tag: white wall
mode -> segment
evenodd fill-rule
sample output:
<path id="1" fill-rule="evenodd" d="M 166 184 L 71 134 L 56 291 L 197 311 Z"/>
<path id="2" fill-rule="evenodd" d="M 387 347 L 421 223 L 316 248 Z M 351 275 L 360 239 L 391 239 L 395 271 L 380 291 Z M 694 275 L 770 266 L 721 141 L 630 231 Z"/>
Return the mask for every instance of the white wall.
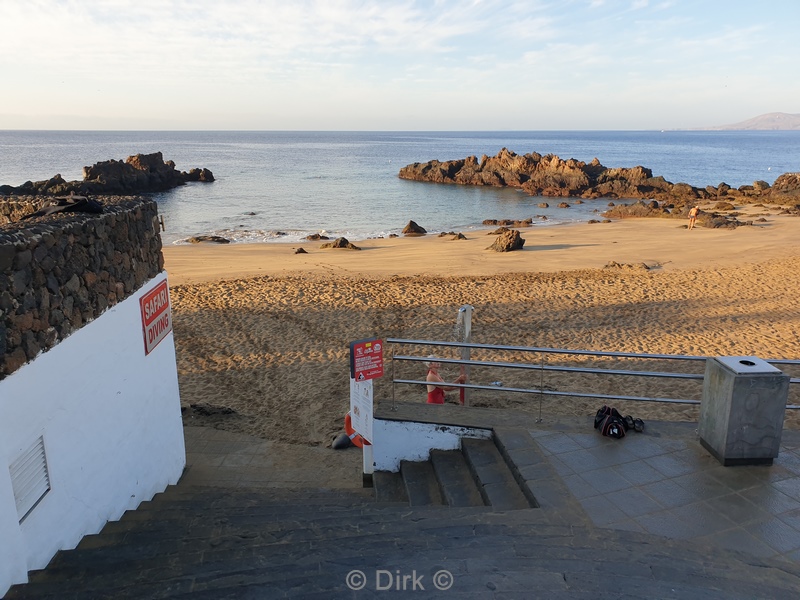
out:
<path id="1" fill-rule="evenodd" d="M 399 472 L 401 460 L 416 461 L 428 460 L 431 449 L 449 450 L 460 449 L 461 437 L 488 439 L 492 437 L 492 430 L 440 425 L 439 424 L 384 420 L 375 418 L 373 422 L 373 457 L 375 470 Z"/>
<path id="2" fill-rule="evenodd" d="M 117 520 L 126 511 L 178 481 L 186 464 L 173 334 L 169 334 L 149 355 L 145 356 L 139 298 L 167 277 L 164 271 L 137 292 L 0 382 L 0 597 L 12 583 L 27 582 L 27 570 L 44 568 L 58 550 L 74 548 L 84 535 L 98 532 L 108 520 Z M 8 466 L 43 434 L 52 489 L 20 525 L 18 521 Z"/>

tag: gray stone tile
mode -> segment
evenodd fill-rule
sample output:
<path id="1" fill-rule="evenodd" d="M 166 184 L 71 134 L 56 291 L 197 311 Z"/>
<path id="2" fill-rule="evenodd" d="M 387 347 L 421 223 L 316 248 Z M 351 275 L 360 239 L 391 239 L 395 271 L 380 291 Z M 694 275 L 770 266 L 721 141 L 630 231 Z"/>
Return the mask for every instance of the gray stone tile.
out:
<path id="1" fill-rule="evenodd" d="M 746 466 L 726 467 L 719 465 L 705 471 L 705 473 L 729 487 L 733 491 L 741 491 L 764 483 L 764 479 L 759 475 L 768 467 L 758 466 Z"/>
<path id="2" fill-rule="evenodd" d="M 695 466 L 680 459 L 673 454 L 667 454 L 644 459 L 646 463 L 656 469 L 667 477 L 675 477 L 696 471 Z"/>
<path id="3" fill-rule="evenodd" d="M 780 520 L 800 533 L 800 508 L 783 514 L 779 518 Z"/>
<path id="4" fill-rule="evenodd" d="M 672 456 L 684 462 L 693 466 L 694 470 L 699 471 L 703 471 L 721 466 L 718 460 L 712 456 L 709 452 L 698 443 L 690 444 L 684 449 L 673 453 Z"/>
<path id="5" fill-rule="evenodd" d="M 564 462 L 560 457 L 550 456 L 548 458 L 548 462 L 555 472 L 563 477 L 575 473 L 574 469 L 569 465 Z"/>
<path id="6" fill-rule="evenodd" d="M 584 449 L 560 454 L 559 458 L 572 468 L 576 472 L 583 472 L 622 464 L 626 464 L 637 460 L 635 456 L 620 448 L 613 448 L 599 447 L 592 449 Z"/>
<path id="7" fill-rule="evenodd" d="M 571 433 L 567 435 L 583 448 L 594 448 L 603 445 L 608 441 L 598 432 L 592 433 Z"/>
<path id="8" fill-rule="evenodd" d="M 536 439 L 537 443 L 548 451 L 553 454 L 563 454 L 561 453 L 582 449 L 583 447 L 574 440 L 564 433 L 560 435 L 544 436 Z"/>
<path id="9" fill-rule="evenodd" d="M 706 499 L 729 495 L 732 491 L 728 486 L 714 478 L 704 472 L 696 472 L 676 477 L 671 480 L 695 495 Z"/>
<path id="10" fill-rule="evenodd" d="M 771 466 L 762 466 L 763 475 L 761 476 L 763 481 L 772 483 L 795 477 L 795 473 L 781 465 L 774 464 Z"/>
<path id="11" fill-rule="evenodd" d="M 772 519 L 770 520 L 747 524 L 743 526 L 745 530 L 777 551 L 777 553 L 784 554 L 800 550 L 800 532 L 787 525 L 779 519 Z"/>
<path id="12" fill-rule="evenodd" d="M 740 525 L 753 522 L 763 521 L 774 517 L 767 512 L 762 510 L 739 494 L 733 493 L 727 495 L 709 499 L 705 501 L 710 507 L 722 514 L 735 523 Z"/>
<path id="13" fill-rule="evenodd" d="M 695 532 L 691 537 L 700 537 L 720 532 L 729 529 L 734 528 L 737 524 L 725 516 L 721 514 L 705 502 L 701 502 L 696 504 L 688 505 L 671 509 L 671 513 L 681 520 L 685 524 L 692 528 Z"/>
<path id="14" fill-rule="evenodd" d="M 517 466 L 520 467 L 542 463 L 545 459 L 543 453 L 537 448 L 526 448 L 524 449 L 517 449 L 509 450 L 508 454 L 513 463 Z"/>
<path id="15" fill-rule="evenodd" d="M 562 478 L 564 483 L 575 498 L 579 500 L 600 494 L 600 492 L 578 474 L 574 474 Z"/>
<path id="16" fill-rule="evenodd" d="M 597 526 L 606 526 L 612 523 L 623 520 L 627 516 L 619 508 L 603 496 L 594 496 L 579 501 L 582 507 L 593 523 Z"/>
<path id="17" fill-rule="evenodd" d="M 654 500 L 637 488 L 629 488 L 607 494 L 606 498 L 616 506 L 620 508 L 627 516 L 635 517 L 661 511 L 662 507 Z"/>
<path id="18" fill-rule="evenodd" d="M 525 429 L 504 427 L 501 426 L 494 429 L 495 438 L 500 440 L 505 449 L 510 452 L 516 450 L 523 450 L 530 447 L 532 443 L 531 437 Z"/>
<path id="19" fill-rule="evenodd" d="M 554 436 L 558 434 L 549 429 L 529 429 L 528 432 L 532 438 L 536 439 L 549 436 Z"/>
<path id="20" fill-rule="evenodd" d="M 739 493 L 759 508 L 775 516 L 800 508 L 800 500 L 788 496 L 771 485 L 764 485 L 745 490 Z"/>
<path id="21" fill-rule="evenodd" d="M 772 486 L 790 496 L 796 498 L 800 497 L 800 477 L 794 477 L 771 483 Z"/>
<path id="22" fill-rule="evenodd" d="M 615 470 L 633 485 L 641 485 L 665 479 L 664 475 L 640 459 L 626 464 L 613 467 Z"/>
<path id="23" fill-rule="evenodd" d="M 710 535 L 734 528 L 735 524 L 723 516 L 718 514 L 709 506 L 701 502 L 645 515 L 634 518 L 648 533 L 679 539 L 692 539 Z"/>
<path id="24" fill-rule="evenodd" d="M 741 552 L 764 558 L 768 558 L 776 556 L 776 551 L 768 545 L 741 527 L 738 527 L 724 531 L 718 532 L 705 536 L 700 537 L 696 541 L 720 547 L 729 550 Z"/>
<path id="25" fill-rule="evenodd" d="M 676 450 L 673 444 L 669 447 L 665 448 L 661 441 L 646 435 L 640 435 L 638 436 L 632 435 L 625 438 L 626 449 L 639 458 L 648 458 L 670 453 Z"/>
<path id="26" fill-rule="evenodd" d="M 611 468 L 606 468 L 582 473 L 579 475 L 593 487 L 603 494 L 632 487 L 628 481 Z"/>
<path id="27" fill-rule="evenodd" d="M 788 470 L 796 475 L 800 475 L 800 452 L 795 450 L 791 451 L 781 451 L 776 459 L 774 463 Z"/>
<path id="28" fill-rule="evenodd" d="M 533 481 L 552 478 L 554 474 L 552 467 L 548 464 L 544 463 L 522 466 L 515 463 L 520 474 L 524 479 Z"/>
<path id="29" fill-rule="evenodd" d="M 667 479 L 640 486 L 640 489 L 646 493 L 664 507 L 668 509 L 682 506 L 703 500 L 702 498 L 687 490 L 671 480 Z"/>
<path id="30" fill-rule="evenodd" d="M 567 453 L 559 454 L 558 459 L 568 466 L 572 472 L 581 472 L 609 466 L 604 462 L 594 453 L 584 449 Z"/>

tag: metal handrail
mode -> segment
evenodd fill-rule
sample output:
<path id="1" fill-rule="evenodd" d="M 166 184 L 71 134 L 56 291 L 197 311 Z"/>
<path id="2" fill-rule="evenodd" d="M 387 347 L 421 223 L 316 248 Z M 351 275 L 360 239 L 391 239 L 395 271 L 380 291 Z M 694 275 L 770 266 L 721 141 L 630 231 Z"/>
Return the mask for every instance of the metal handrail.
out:
<path id="1" fill-rule="evenodd" d="M 573 350 L 552 348 L 454 342 L 387 338 L 386 342 L 394 344 L 402 344 L 519 352 L 531 352 L 541 354 L 554 354 L 619 358 L 635 358 L 647 360 L 672 360 L 705 361 L 710 357 L 689 355 L 647 354 L 607 351 Z M 651 371 L 631 371 L 615 369 L 604 369 L 517 363 L 437 358 L 437 362 L 467 366 L 490 367 L 578 373 L 697 380 L 703 380 L 705 375 Z M 570 397 L 643 401 L 698 405 L 701 401 L 695 400 L 582 393 L 525 388 L 515 388 L 502 386 L 448 383 L 448 387 L 467 389 L 499 391 Z M 394 379 L 394 360 L 413 362 L 425 362 L 431 359 L 424 357 L 393 354 L 392 375 L 393 390 L 395 384 L 410 384 L 427 385 L 428 381 Z M 762 359 L 771 364 L 800 365 L 800 360 L 784 359 Z M 800 384 L 800 378 L 790 378 L 790 384 Z M 800 409 L 800 405 L 787 405 L 786 409 Z"/>
<path id="2" fill-rule="evenodd" d="M 611 357 L 656 359 L 677 360 L 704 361 L 709 357 L 703 356 L 658 354 L 644 354 L 608 351 L 573 350 L 541 347 L 509 346 L 485 344 L 422 340 L 414 340 L 391 338 L 387 338 L 385 342 L 405 344 L 477 349 L 492 350 L 515 351 L 541 353 L 587 355 Z M 800 361 L 796 361 L 799 365 Z"/>
<path id="3" fill-rule="evenodd" d="M 664 403 L 687 404 L 692 404 L 699 405 L 701 402 L 697 400 L 683 400 L 664 398 L 657 398 L 633 396 L 595 394 L 549 390 L 484 385 L 466 384 L 448 383 L 447 387 L 470 389 L 490 390 L 495 391 L 501 390 L 506 392 L 523 393 L 533 393 L 545 395 L 570 397 L 589 398 L 594 398 L 615 400 L 651 401 Z M 397 379 L 392 383 L 412 384 L 429 385 L 428 381 L 408 380 Z"/>
<path id="4" fill-rule="evenodd" d="M 654 377 L 703 380 L 704 376 L 699 374 L 617 370 L 558 366 L 546 366 L 531 364 L 483 361 L 436 358 L 437 362 L 445 364 L 507 368 L 529 370 L 600 374 L 634 376 Z M 430 360 L 426 357 L 419 357 L 399 355 L 392 355 L 393 360 L 397 360 L 413 362 L 424 362 Z"/>

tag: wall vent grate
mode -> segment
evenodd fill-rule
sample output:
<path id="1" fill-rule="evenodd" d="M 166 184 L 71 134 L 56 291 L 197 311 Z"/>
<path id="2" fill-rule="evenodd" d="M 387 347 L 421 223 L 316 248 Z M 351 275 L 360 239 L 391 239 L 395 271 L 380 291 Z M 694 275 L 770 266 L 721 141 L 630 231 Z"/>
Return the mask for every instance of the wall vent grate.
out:
<path id="1" fill-rule="evenodd" d="M 44 497 L 50 489 L 50 482 L 44 446 L 43 436 L 40 436 L 32 446 L 15 460 L 9 467 L 16 506 L 20 524 L 27 517 Z"/>

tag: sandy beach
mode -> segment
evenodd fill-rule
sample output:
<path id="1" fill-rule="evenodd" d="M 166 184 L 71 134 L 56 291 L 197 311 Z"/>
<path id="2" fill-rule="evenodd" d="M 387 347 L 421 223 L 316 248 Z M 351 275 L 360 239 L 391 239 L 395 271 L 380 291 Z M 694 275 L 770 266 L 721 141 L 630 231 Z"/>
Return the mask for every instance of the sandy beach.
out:
<path id="1" fill-rule="evenodd" d="M 172 246 L 163 249 L 171 287 L 180 389 L 187 422 L 255 434 L 270 440 L 324 446 L 340 431 L 349 400 L 348 343 L 368 337 L 454 341 L 457 310 L 464 303 L 474 305 L 473 341 L 479 343 L 605 351 L 712 356 L 750 355 L 765 358 L 800 358 L 800 311 L 796 299 L 800 284 L 798 265 L 800 219 L 773 211 L 764 222 L 734 230 L 686 229 L 684 220 L 634 219 L 606 223 L 521 229 L 525 250 L 501 254 L 486 250 L 493 238 L 486 231 L 469 233 L 467 241 L 433 236 L 356 241 L 363 250 L 319 249 L 321 243 Z M 502 387 L 524 387 L 699 400 L 702 386 L 694 381 L 579 375 L 557 372 L 473 369 L 472 380 L 480 385 L 502 380 Z M 497 392 L 473 392 L 471 404 L 541 411 L 543 418 L 594 413 L 603 401 L 504 392 L 500 386 Z M 567 366 L 585 365 L 703 373 L 703 362 L 642 361 L 483 351 L 472 358 Z M 697 420 L 697 406 L 661 403 L 617 402 L 622 413 L 657 420 Z M 375 382 L 375 398 L 425 402 L 424 388 L 406 385 L 391 386 L 391 374 Z M 424 366 L 397 362 L 395 377 L 424 380 Z M 430 349 L 400 345 L 386 348 L 387 353 L 425 355 Z M 787 426 L 798 427 L 799 411 L 787 411 Z M 456 378 L 459 368 L 444 366 L 444 377 Z M 441 357 L 457 358 L 453 350 L 436 352 Z M 800 404 L 795 388 L 789 402 Z M 294 254 L 300 245 L 309 253 Z"/>

